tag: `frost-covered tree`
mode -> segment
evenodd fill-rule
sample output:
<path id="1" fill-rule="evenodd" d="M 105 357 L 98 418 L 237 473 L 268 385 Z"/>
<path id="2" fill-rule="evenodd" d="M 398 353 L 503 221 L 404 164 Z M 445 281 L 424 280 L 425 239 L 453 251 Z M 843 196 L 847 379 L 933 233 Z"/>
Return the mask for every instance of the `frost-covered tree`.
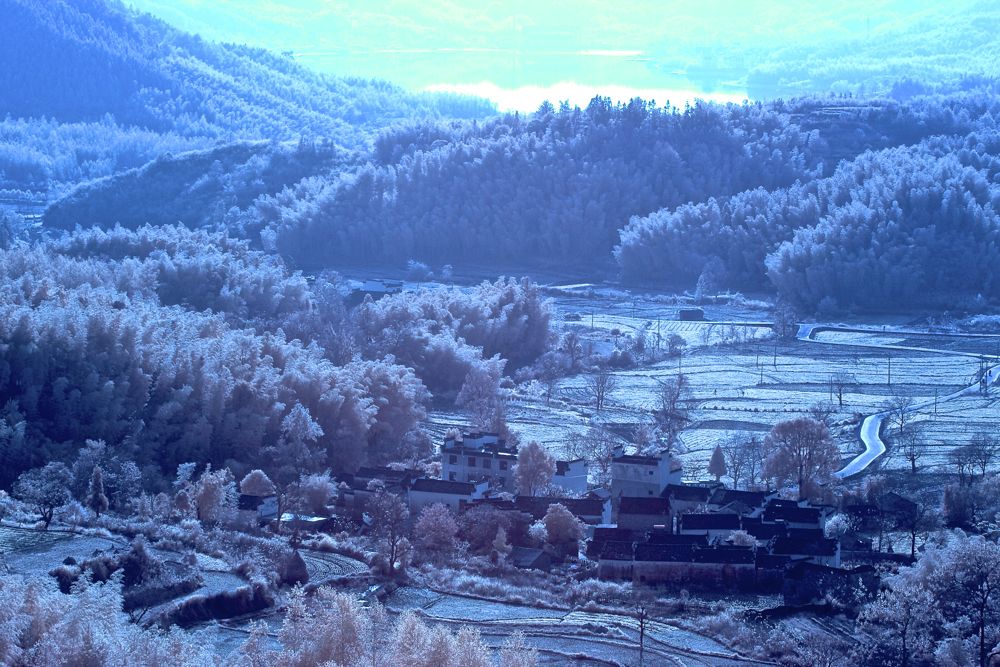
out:
<path id="1" fill-rule="evenodd" d="M 688 421 L 687 412 L 685 406 L 691 392 L 689 380 L 686 375 L 680 373 L 660 382 L 658 394 L 658 405 L 654 412 L 654 418 L 668 446 L 672 446 L 675 442 L 678 435 Z"/>
<path id="2" fill-rule="evenodd" d="M 247 473 L 240 482 L 240 493 L 247 495 L 260 497 L 273 495 L 277 492 L 274 484 L 266 474 L 261 469 L 254 469 Z"/>
<path id="3" fill-rule="evenodd" d="M 716 445 L 714 449 L 708 465 L 708 472 L 715 477 L 717 482 L 725 475 L 728 473 L 725 456 L 720 445 Z"/>
<path id="4" fill-rule="evenodd" d="M 555 503 L 549 506 L 542 520 L 546 527 L 548 544 L 561 552 L 566 552 L 572 556 L 576 555 L 578 547 L 576 546 L 586 533 L 582 524 L 563 504 Z"/>
<path id="5" fill-rule="evenodd" d="M 366 502 L 366 512 L 371 519 L 372 531 L 378 539 L 379 553 L 384 563 L 387 574 L 391 576 L 404 567 L 409 554 L 409 541 L 407 537 L 407 524 L 410 514 L 406 504 L 398 495 L 381 490 Z"/>
<path id="6" fill-rule="evenodd" d="M 840 453 L 832 439 L 826 425 L 812 419 L 803 417 L 781 422 L 775 425 L 765 438 L 763 447 L 765 455 L 764 476 L 780 483 L 790 481 L 796 484 L 800 498 L 805 498 L 816 490 L 816 484 L 827 481 L 840 463 Z"/>
<path id="7" fill-rule="evenodd" d="M 905 577 L 896 577 L 889 580 L 874 601 L 866 605 L 858 619 L 859 626 L 864 632 L 862 643 L 858 651 L 867 664 L 891 664 L 907 667 L 911 665 L 927 664 L 932 663 L 936 636 L 943 620 L 935 606 L 935 599 L 924 587 L 914 585 Z"/>
<path id="8" fill-rule="evenodd" d="M 293 507 L 315 515 L 326 515 L 329 511 L 328 506 L 338 495 L 337 485 L 328 472 L 302 475 L 298 481 L 290 488 L 289 495 L 290 502 Z"/>
<path id="9" fill-rule="evenodd" d="M 505 363 L 497 357 L 475 365 L 469 372 L 456 398 L 456 406 L 465 409 L 469 414 L 471 422 L 474 428 L 491 432 L 502 432 L 506 427 L 506 411 L 504 399 L 500 384 Z"/>
<path id="10" fill-rule="evenodd" d="M 506 558 L 511 552 L 513 548 L 509 543 L 506 529 L 502 526 L 499 526 L 492 541 L 490 555 L 495 562 L 502 564 L 506 562 Z"/>
<path id="11" fill-rule="evenodd" d="M 556 462 L 554 457 L 538 443 L 533 440 L 519 448 L 516 467 L 514 473 L 516 488 L 521 495 L 534 496 L 548 488 L 556 471 Z"/>
<path id="12" fill-rule="evenodd" d="M 231 512 L 235 511 L 238 497 L 236 483 L 230 470 L 224 469 L 212 470 L 210 465 L 192 486 L 189 493 L 198 519 L 203 522 L 213 524 L 227 519 Z"/>
<path id="13" fill-rule="evenodd" d="M 43 467 L 30 470 L 20 475 L 14 485 L 14 495 L 19 499 L 35 508 L 40 516 L 43 526 L 47 529 L 53 518 L 54 511 L 70 500 L 69 486 L 72 482 L 72 474 L 65 464 L 58 462 L 50 462 Z"/>
<path id="14" fill-rule="evenodd" d="M 104 492 L 103 473 L 102 469 L 98 466 L 94 466 L 91 477 L 90 484 L 86 500 L 87 507 L 99 518 L 101 513 L 107 511 L 109 504 L 108 499 Z"/>
<path id="15" fill-rule="evenodd" d="M 432 559 L 438 561 L 447 559 L 454 554 L 458 546 L 458 524 L 452 512 L 446 505 L 439 503 L 434 503 L 423 508 L 414 526 L 415 541 L 420 551 Z"/>
<path id="16" fill-rule="evenodd" d="M 526 641 L 524 634 L 520 631 L 516 631 L 506 640 L 499 653 L 499 667 L 534 667 L 538 662 L 537 651 L 529 647 Z"/>
<path id="17" fill-rule="evenodd" d="M 589 469 L 594 480 L 599 485 L 608 486 L 611 482 L 612 461 L 619 443 L 616 437 L 608 429 L 597 427 L 591 427 L 585 433 L 573 436 L 567 448 L 571 456 L 585 459 L 589 465 Z"/>
<path id="18" fill-rule="evenodd" d="M 588 389 L 594 401 L 595 409 L 599 411 L 603 410 L 609 397 L 617 388 L 617 379 L 611 372 L 606 369 L 602 369 L 593 374 L 588 375 L 585 381 Z"/>

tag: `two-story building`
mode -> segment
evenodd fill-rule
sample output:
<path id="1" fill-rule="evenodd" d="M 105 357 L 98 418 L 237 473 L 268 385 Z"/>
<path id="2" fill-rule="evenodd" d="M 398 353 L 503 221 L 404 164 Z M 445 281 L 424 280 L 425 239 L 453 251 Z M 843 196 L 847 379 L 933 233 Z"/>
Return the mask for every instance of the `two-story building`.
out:
<path id="1" fill-rule="evenodd" d="M 505 440 L 495 433 L 475 433 L 462 436 L 447 438 L 441 448 L 441 458 L 442 480 L 453 482 L 488 482 L 492 487 L 511 492 L 515 490 L 514 470 L 517 460 L 517 450 L 508 446 Z"/>
<path id="2" fill-rule="evenodd" d="M 669 484 L 680 484 L 682 476 L 682 468 L 680 462 L 673 458 L 666 449 L 654 456 L 642 455 L 626 455 L 620 451 L 612 458 L 611 492 L 613 497 L 658 497 Z"/>
<path id="3" fill-rule="evenodd" d="M 552 481 L 552 485 L 561 489 L 569 493 L 580 494 L 585 494 L 588 490 L 588 465 L 585 459 L 577 459 L 569 461 L 556 461 L 556 471 L 553 476 Z"/>

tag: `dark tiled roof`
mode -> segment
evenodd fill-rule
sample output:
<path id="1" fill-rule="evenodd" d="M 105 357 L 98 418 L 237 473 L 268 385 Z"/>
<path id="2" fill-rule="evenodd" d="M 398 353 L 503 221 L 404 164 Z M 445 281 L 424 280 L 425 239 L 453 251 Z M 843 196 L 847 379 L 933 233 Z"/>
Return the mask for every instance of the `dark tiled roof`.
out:
<path id="1" fill-rule="evenodd" d="M 814 541 L 823 539 L 825 535 L 823 530 L 818 528 L 787 528 L 787 537 L 798 540 L 807 540 Z"/>
<path id="2" fill-rule="evenodd" d="M 692 562 L 694 547 L 689 545 L 637 544 L 635 548 L 635 560 L 649 562 Z"/>
<path id="3" fill-rule="evenodd" d="M 509 556 L 512 564 L 516 567 L 522 568 L 543 567 L 547 567 L 547 564 L 543 561 L 547 560 L 546 555 L 541 549 L 537 549 L 517 546 L 514 546 Z"/>
<path id="4" fill-rule="evenodd" d="M 680 526 L 682 530 L 739 530 L 741 526 L 739 515 L 735 514 L 719 513 L 716 514 L 704 513 L 681 514 L 680 521 Z"/>
<path id="5" fill-rule="evenodd" d="M 855 575 L 866 574 L 874 570 L 869 566 L 862 566 L 852 569 L 838 568 L 804 561 L 800 561 L 790 565 L 788 569 L 787 575 L 792 578 L 800 579 L 821 577 L 848 577 Z"/>
<path id="6" fill-rule="evenodd" d="M 788 505 L 782 504 L 776 504 L 775 501 L 770 501 L 764 510 L 763 517 L 765 521 L 774 521 L 781 520 L 798 523 L 819 523 L 821 515 L 819 508 L 805 507 L 807 508 L 800 507 L 795 504 Z"/>
<path id="7" fill-rule="evenodd" d="M 420 478 L 413 481 L 411 489 L 415 491 L 467 496 L 472 494 L 475 490 L 475 485 L 471 483 L 460 482 L 426 478 Z"/>
<path id="8" fill-rule="evenodd" d="M 710 500 L 712 504 L 721 506 L 733 503 L 742 503 L 750 507 L 759 507 L 763 505 L 767 496 L 764 492 L 757 492 L 743 491 L 721 488 L 713 490 Z"/>
<path id="9" fill-rule="evenodd" d="M 599 517 L 603 514 L 604 501 L 598 499 L 518 496 L 513 503 L 516 509 L 530 514 L 537 519 L 543 518 L 551 504 L 562 504 L 575 516 Z"/>
<path id="10" fill-rule="evenodd" d="M 849 506 L 844 509 L 845 513 L 851 516 L 862 518 L 867 517 L 876 517 L 880 514 L 880 510 L 878 506 L 874 504 L 863 503 Z"/>
<path id="11" fill-rule="evenodd" d="M 370 479 L 381 479 L 385 480 L 396 479 L 402 479 L 408 477 L 417 477 L 421 476 L 422 472 L 414 469 L 407 469 L 399 470 L 384 466 L 373 467 L 371 466 L 361 466 L 355 474 L 355 477 Z"/>
<path id="12" fill-rule="evenodd" d="M 772 549 L 772 554 L 781 555 L 824 556 L 828 557 L 836 555 L 837 545 L 837 540 L 824 538 L 819 540 L 800 540 L 784 537 L 780 537 L 775 539 Z"/>
<path id="13" fill-rule="evenodd" d="M 756 567 L 763 569 L 767 569 L 782 570 L 787 567 L 791 560 L 789 556 L 777 555 L 769 554 L 758 548 L 756 555 Z"/>
<path id="14" fill-rule="evenodd" d="M 728 546 L 714 546 L 716 547 L 701 548 L 694 550 L 694 561 L 700 563 L 735 564 L 752 564 L 755 562 L 754 547 Z"/>
<path id="15" fill-rule="evenodd" d="M 660 461 L 659 457 L 635 455 L 621 455 L 613 458 L 611 462 L 616 463 L 651 466 L 655 467 L 659 465 Z"/>
<path id="16" fill-rule="evenodd" d="M 917 511 L 917 503 L 894 492 L 888 492 L 880 497 L 877 501 L 877 505 L 882 511 L 900 514 L 909 514 Z"/>
<path id="17" fill-rule="evenodd" d="M 700 546 L 708 546 L 708 537 L 705 535 L 686 535 L 670 534 L 663 531 L 651 531 L 647 539 L 647 543 L 652 544 L 677 545 Z"/>
<path id="18" fill-rule="evenodd" d="M 629 529 L 604 527 L 598 527 L 594 529 L 592 541 L 597 542 L 615 541 L 622 542 L 632 542 L 637 540 L 641 535 L 641 531 L 634 531 Z"/>
<path id="19" fill-rule="evenodd" d="M 240 494 L 238 500 L 238 509 L 246 511 L 255 511 L 262 505 L 267 498 L 275 497 L 273 494 L 268 496 L 260 496 L 244 494 Z"/>
<path id="20" fill-rule="evenodd" d="M 624 542 L 610 541 L 608 542 L 603 542 L 601 547 L 599 556 L 601 559 L 614 560 L 624 560 L 628 561 L 633 560 L 633 550 L 634 546 L 632 542 Z"/>
<path id="21" fill-rule="evenodd" d="M 669 503 L 667 499 L 654 497 L 623 497 L 619 498 L 619 515 L 642 515 L 665 516 L 669 514 Z"/>
<path id="22" fill-rule="evenodd" d="M 680 501 L 707 503 L 711 496 L 712 490 L 705 487 L 686 485 L 678 485 L 668 484 L 660 496 Z"/>
<path id="23" fill-rule="evenodd" d="M 788 528 L 784 522 L 773 523 L 766 523 L 760 518 L 743 517 L 741 523 L 743 530 L 754 537 L 759 540 L 769 540 L 775 537 L 786 537 Z"/>

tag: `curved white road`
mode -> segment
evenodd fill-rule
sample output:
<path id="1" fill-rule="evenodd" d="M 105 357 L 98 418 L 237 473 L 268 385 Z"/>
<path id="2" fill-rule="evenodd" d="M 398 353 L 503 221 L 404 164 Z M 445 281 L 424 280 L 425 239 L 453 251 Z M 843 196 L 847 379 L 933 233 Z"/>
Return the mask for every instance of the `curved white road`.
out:
<path id="1" fill-rule="evenodd" d="M 915 351 L 951 355 L 991 358 L 997 360 L 996 356 L 909 346 L 891 345 L 882 345 L 844 341 L 817 341 L 813 337 L 817 330 L 853 332 L 894 335 L 916 335 L 923 336 L 944 335 L 950 337 L 975 337 L 992 338 L 997 336 L 985 334 L 939 334 L 899 329 L 865 329 L 815 324 L 801 324 L 797 336 L 797 340 L 821 344 L 894 350 Z M 884 411 L 868 416 L 863 420 L 860 431 L 860 438 L 865 448 L 863 452 L 834 474 L 840 479 L 859 474 L 886 452 L 886 446 L 880 435 L 882 424 L 889 413 Z M 979 392 L 981 386 L 978 382 L 946 396 L 937 398 L 938 403 Z M 935 399 L 930 399 L 913 403 L 906 412 L 914 412 L 932 405 Z M 987 372 L 991 384 L 996 384 L 1000 376 L 1000 364 L 990 367 Z"/>

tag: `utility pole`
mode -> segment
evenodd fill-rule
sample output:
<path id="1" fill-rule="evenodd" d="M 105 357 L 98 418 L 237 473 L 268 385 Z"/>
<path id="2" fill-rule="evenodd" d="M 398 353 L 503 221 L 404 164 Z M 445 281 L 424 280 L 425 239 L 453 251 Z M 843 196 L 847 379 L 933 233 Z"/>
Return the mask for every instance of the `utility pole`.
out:
<path id="1" fill-rule="evenodd" d="M 773 354 L 773 358 L 772 362 L 774 370 L 777 370 L 777 364 L 776 362 L 778 346 L 776 341 L 774 347 Z"/>
<path id="2" fill-rule="evenodd" d="M 643 667 L 644 663 L 644 644 L 646 628 L 646 623 L 648 616 L 648 611 L 644 604 L 637 609 L 637 615 L 639 623 L 639 667 Z"/>

